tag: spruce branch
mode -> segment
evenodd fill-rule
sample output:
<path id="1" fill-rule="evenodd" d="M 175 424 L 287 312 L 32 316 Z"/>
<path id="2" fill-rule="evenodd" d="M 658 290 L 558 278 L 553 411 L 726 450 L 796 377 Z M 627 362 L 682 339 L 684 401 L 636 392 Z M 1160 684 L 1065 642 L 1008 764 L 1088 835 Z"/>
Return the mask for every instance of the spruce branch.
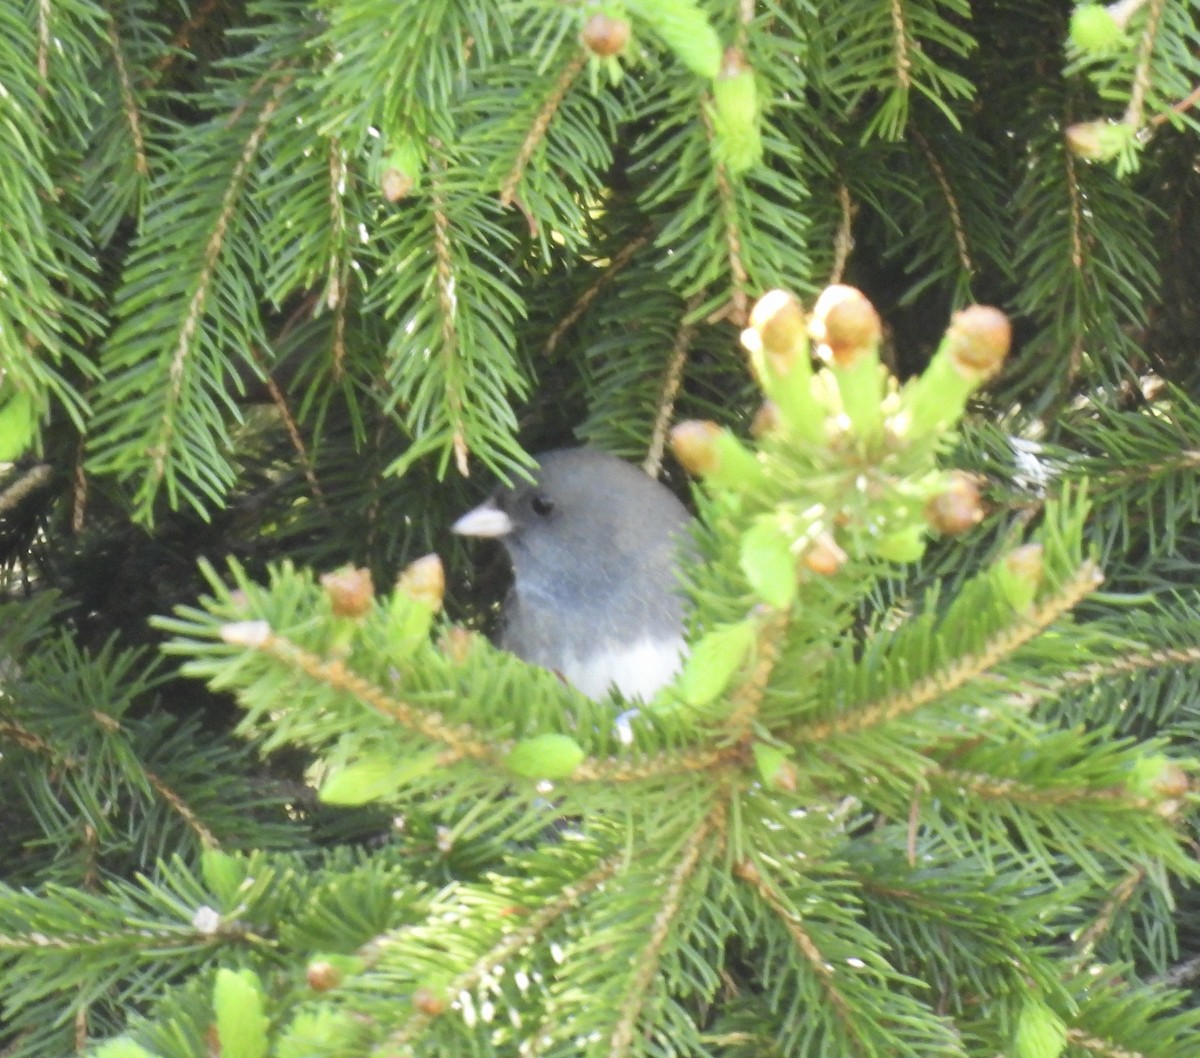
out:
<path id="1" fill-rule="evenodd" d="M 87 930 L 61 929 L 62 918 L 56 922 L 60 929 L 54 933 L 44 925 L 39 929 L 36 922 L 30 921 L 30 928 L 20 932 L 0 932 L 0 952 L 23 953 L 50 950 L 86 959 L 93 953 L 110 956 L 118 949 L 126 954 L 162 954 L 173 951 L 181 953 L 212 946 L 220 940 L 240 940 L 268 948 L 271 942 L 233 922 L 223 922 L 215 928 L 198 915 L 186 927 L 178 922 L 154 922 L 143 916 L 119 915 L 121 908 L 86 899 L 88 894 L 77 894 L 82 898 L 75 901 L 84 912 L 99 908 L 110 913 L 104 920 L 83 923 Z M 62 889 L 56 894 L 68 899 L 75 895 L 72 890 Z M 142 885 L 149 889 L 151 883 L 143 877 Z"/>
<path id="2" fill-rule="evenodd" d="M 693 311 L 702 300 L 702 295 L 696 294 L 687 303 L 672 346 L 671 358 L 668 364 L 657 403 L 657 408 L 648 451 L 642 465 L 646 473 L 657 479 L 660 472 L 669 428 L 674 411 L 675 402 L 682 384 L 684 370 L 695 331 L 695 327 L 690 318 Z"/>
<path id="3" fill-rule="evenodd" d="M 778 610 L 761 623 L 757 631 L 753 667 L 731 696 L 731 709 L 724 725 L 740 744 L 751 737 L 753 725 L 758 715 L 761 703 L 785 640 L 789 619 L 788 611 Z"/>
<path id="4" fill-rule="evenodd" d="M 579 908 L 586 896 L 618 872 L 625 859 L 623 854 L 608 858 L 579 880 L 563 887 L 555 897 L 529 916 L 521 926 L 506 933 L 470 967 L 452 980 L 441 991 L 447 1002 L 426 1004 L 426 1009 L 417 1009 L 411 1017 L 387 1037 L 383 1053 L 405 1054 L 409 1045 L 426 1029 L 430 1022 L 450 1008 L 449 999 L 476 986 L 499 965 L 503 965 L 543 935 L 548 928 L 567 914 Z"/>
<path id="5" fill-rule="evenodd" d="M 1083 787 L 1044 788 L 1014 779 L 998 778 L 992 775 L 972 773 L 964 770 L 935 767 L 926 772 L 932 786 L 942 783 L 951 788 L 964 790 L 982 800 L 1001 801 L 1010 804 L 1038 807 L 1047 806 L 1106 806 L 1136 812 L 1155 812 L 1161 803 L 1150 798 L 1134 796 L 1123 785 L 1105 788 Z"/>
<path id="6" fill-rule="evenodd" d="M 219 842 L 216 836 L 184 798 L 161 777 L 145 767 L 141 761 L 136 759 L 136 774 L 130 778 L 134 781 L 139 774 L 196 836 L 204 847 L 219 847 Z M 63 753 L 59 747 L 17 721 L 1 721 L 0 726 L 0 740 L 7 739 L 24 750 L 37 754 L 53 764 L 54 769 L 63 772 L 77 772 L 86 765 L 86 761 Z M 128 738 L 128 733 L 119 719 L 107 713 L 93 709 L 87 715 L 103 733 Z"/>
<path id="7" fill-rule="evenodd" d="M 190 830 L 195 834 L 204 848 L 219 848 L 221 843 L 211 829 L 204 824 L 200 817 L 182 796 L 154 772 L 145 769 L 143 773 L 147 781 L 174 813 L 182 819 Z"/>
<path id="8" fill-rule="evenodd" d="M 193 34 L 204 26 L 208 20 L 221 6 L 223 0 L 204 0 L 191 15 L 176 31 L 168 48 L 152 67 L 150 82 L 157 82 L 182 54 L 186 54 Z"/>
<path id="9" fill-rule="evenodd" d="M 1070 1043 L 1100 1058 L 1151 1058 L 1145 1052 L 1132 1050 L 1115 1044 L 1110 1041 L 1100 1039 L 1082 1030 L 1074 1028 L 1068 1028 L 1065 1039 Z"/>
<path id="10" fill-rule="evenodd" d="M 555 326 L 543 343 L 541 351 L 544 358 L 552 354 L 563 337 L 587 311 L 596 298 L 630 262 L 639 249 L 648 242 L 649 236 L 643 233 L 635 236 L 610 258 L 609 262 L 592 283 L 588 285 L 576 299 L 567 313 Z"/>
<path id="11" fill-rule="evenodd" d="M 1186 96 L 1172 105 L 1170 110 L 1174 114 L 1183 114 L 1200 102 L 1200 87 L 1199 85 Z M 1167 113 L 1162 113 L 1151 116 L 1148 123 L 1153 128 L 1170 120 L 1171 115 Z"/>
<path id="12" fill-rule="evenodd" d="M 9 720 L 1 720 L 0 725 L 0 739 L 6 739 L 25 750 L 49 757 L 55 755 L 55 749 L 49 742 L 23 725 Z"/>
<path id="13" fill-rule="evenodd" d="M 221 626 L 221 635 L 224 642 L 248 648 L 280 662 L 320 684 L 349 695 L 391 720 L 431 741 L 445 744 L 450 750 L 440 763 L 450 764 L 463 759 L 489 761 L 498 765 L 512 747 L 511 743 L 490 744 L 482 739 L 470 725 L 449 723 L 436 711 L 423 710 L 412 704 L 393 697 L 373 683 L 347 668 L 343 660 L 322 658 L 271 630 L 265 621 L 253 621 Z"/>
<path id="14" fill-rule="evenodd" d="M 1118 493 L 1131 483 L 1143 481 L 1149 476 L 1174 477 L 1194 470 L 1200 466 L 1200 450 L 1192 448 L 1184 448 L 1169 458 L 1135 466 L 1118 466 L 1101 468 L 1094 479 L 1099 490 L 1110 489 L 1113 493 Z"/>
<path id="15" fill-rule="evenodd" d="M 1084 269 L 1084 238 L 1082 197 L 1078 176 L 1076 159 L 1072 151 L 1064 151 L 1065 183 L 1068 199 L 1068 210 L 1070 241 L 1070 260 L 1075 271 L 1082 274 Z M 1083 348 L 1079 343 L 1072 354 L 1072 375 L 1077 367 L 1077 359 Z M 1082 344 L 1082 335 L 1078 341 Z"/>
<path id="16" fill-rule="evenodd" d="M 839 208 L 839 219 L 834 239 L 834 256 L 828 286 L 841 283 L 849 257 L 854 245 L 853 232 L 853 222 L 856 208 L 851 196 L 849 187 L 844 180 L 840 180 L 837 187 L 837 197 Z"/>
<path id="17" fill-rule="evenodd" d="M 788 902 L 778 888 L 765 877 L 759 865 L 750 859 L 744 859 L 735 866 L 734 875 L 747 884 L 762 902 L 781 923 L 817 980 L 822 993 L 834 1010 L 848 1037 L 867 1053 L 866 1042 L 858 1032 L 852 1006 L 836 985 L 831 964 L 806 930 L 801 916 Z"/>
<path id="18" fill-rule="evenodd" d="M 74 1016 L 74 1038 L 76 1053 L 83 1053 L 87 1045 L 89 1037 L 88 1023 L 89 1019 L 88 1013 L 90 1005 L 85 1001 L 80 1004 Z"/>
<path id="19" fill-rule="evenodd" d="M 299 460 L 302 471 L 316 500 L 325 507 L 325 495 L 316 476 L 311 458 L 295 418 L 290 409 L 287 398 L 269 370 L 262 364 L 264 382 L 271 400 L 279 415 L 292 446 Z M 252 350 L 255 360 L 261 364 L 261 357 L 256 351 Z"/>
<path id="20" fill-rule="evenodd" d="M 23 472 L 20 478 L 0 492 L 0 518 L 14 509 L 29 495 L 52 478 L 54 470 L 47 464 L 38 464 Z"/>
<path id="21" fill-rule="evenodd" d="M 564 67 L 538 111 L 521 145 L 513 165 L 501 186 L 499 198 L 503 206 L 511 205 L 515 199 L 518 185 L 533 154 L 543 139 L 564 98 L 587 63 L 589 52 L 584 48 L 579 48 Z"/>
<path id="22" fill-rule="evenodd" d="M 658 908 L 646 943 L 636 955 L 631 979 L 618 1008 L 620 1014 L 610 1038 L 609 1058 L 625 1058 L 632 1046 L 638 1022 L 649 994 L 651 984 L 658 971 L 664 947 L 671 933 L 673 924 L 681 909 L 685 889 L 700 863 L 714 830 L 719 836 L 724 827 L 724 803 L 718 802 L 690 833 L 683 844 L 683 854 L 672 873 L 658 903 Z"/>
<path id="23" fill-rule="evenodd" d="M 1160 976 L 1159 982 L 1169 987 L 1181 987 L 1200 979 L 1200 955 L 1179 963 L 1171 968 L 1168 972 Z"/>
<path id="24" fill-rule="evenodd" d="M 567 781 L 583 783 L 636 783 L 672 775 L 710 771 L 741 759 L 741 750 L 719 750 L 700 747 L 692 750 L 665 752 L 645 759 L 629 761 L 612 759 L 604 760 L 585 759 L 573 771 Z"/>
<path id="25" fill-rule="evenodd" d="M 710 315 L 708 322 L 712 323 L 728 317 L 736 326 L 745 327 L 749 316 L 749 277 L 743 261 L 743 238 L 740 229 L 734 187 L 725 164 L 714 157 L 712 161 L 714 178 L 718 193 L 725 238 L 730 279 L 729 303 Z M 709 143 L 711 156 L 715 133 L 708 105 L 703 105 L 700 112 Z"/>
<path id="26" fill-rule="evenodd" d="M 71 517 L 71 528 L 73 533 L 78 534 L 82 532 L 86 523 L 86 519 L 88 495 L 88 482 L 85 469 L 84 459 L 85 455 L 83 438 L 76 447 L 72 488 Z"/>
<path id="27" fill-rule="evenodd" d="M 48 90 L 49 58 L 52 36 L 51 26 L 52 16 L 52 9 L 51 0 L 38 0 L 37 11 L 37 34 L 38 40 L 36 62 L 39 81 L 39 94 L 44 96 Z"/>
<path id="28" fill-rule="evenodd" d="M 440 170 L 431 159 L 431 177 L 430 206 L 432 215 L 436 266 L 437 296 L 441 317 L 441 355 L 445 365 L 446 388 L 445 396 L 457 469 L 463 477 L 469 476 L 469 455 L 464 418 L 463 395 L 460 388 L 460 373 L 456 366 L 460 354 L 456 322 L 457 304 L 449 220 L 439 176 Z"/>
<path id="29" fill-rule="evenodd" d="M 1140 129 L 1143 125 L 1143 113 L 1146 94 L 1150 86 L 1152 60 L 1159 28 L 1165 6 L 1167 0 L 1149 0 L 1146 20 L 1139 43 L 1137 59 L 1129 102 L 1123 118 L 1124 123 L 1135 129 Z"/>
<path id="30" fill-rule="evenodd" d="M 738 326 L 744 326 L 748 320 L 749 302 L 748 288 L 749 277 L 743 262 L 741 235 L 732 185 L 725 167 L 722 163 L 716 163 L 715 177 L 723 213 L 731 283 L 730 310 L 724 315 Z"/>
<path id="31" fill-rule="evenodd" d="M 209 613 L 200 615 L 203 623 L 197 624 L 193 613 L 187 621 L 156 620 L 160 627 L 178 633 L 219 639 L 225 644 L 269 658 L 323 687 L 345 695 L 421 737 L 447 747 L 435 757 L 439 769 L 467 760 L 481 761 L 495 768 L 500 778 L 513 775 L 509 759 L 523 743 L 509 739 L 493 742 L 473 724 L 450 722 L 440 713 L 394 696 L 374 681 L 350 669 L 341 656 L 322 656 L 272 628 L 270 621 L 262 618 L 263 604 L 286 596 L 293 607 L 303 596 L 293 594 L 300 583 L 306 596 L 315 587 L 289 577 L 277 579 L 273 586 L 278 595 L 263 594 L 251 601 L 262 589 L 244 580 L 241 570 L 234 566 L 241 589 L 238 597 L 220 600 L 208 600 Z M 570 771 L 555 777 L 563 785 L 640 783 L 673 776 L 735 769 L 744 763 L 743 747 L 694 746 L 641 754 L 627 759 L 582 756 Z M 380 608 L 379 600 L 368 598 L 358 619 L 371 622 L 370 638 L 400 634 L 391 611 Z M 244 669 L 227 688 L 235 690 L 257 683 L 261 675 Z M 191 652 L 198 642 L 192 638 L 171 644 L 170 649 Z M 237 613 L 238 620 L 222 620 L 222 616 Z"/>
<path id="32" fill-rule="evenodd" d="M 1128 653 L 1115 653 L 1104 661 L 1091 663 L 1084 668 L 1066 672 L 1050 683 L 1045 689 L 1046 696 L 1051 697 L 1068 688 L 1109 682 L 1114 677 L 1129 677 L 1148 669 L 1200 664 L 1200 645 L 1187 647 L 1177 647 L 1147 650 L 1142 645 L 1132 647 Z"/>
<path id="33" fill-rule="evenodd" d="M 1080 972 L 1091 959 L 1098 943 L 1109 930 L 1121 908 L 1127 905 L 1147 876 L 1147 869 L 1141 865 L 1131 868 L 1115 887 L 1095 920 L 1076 938 L 1073 965 L 1076 972 Z"/>
<path id="34" fill-rule="evenodd" d="M 335 380 L 340 379 L 344 373 L 346 316 L 349 297 L 350 260 L 342 258 L 348 226 L 344 197 L 349 173 L 343 149 L 338 137 L 330 137 L 328 146 L 329 164 L 329 195 L 331 242 L 325 298 L 325 304 L 334 314 L 333 353 L 333 373 Z"/>
<path id="35" fill-rule="evenodd" d="M 122 107 L 128 127 L 133 146 L 135 171 L 141 176 L 145 177 L 149 175 L 149 166 L 147 160 L 140 112 L 135 98 L 123 48 L 117 32 L 116 21 L 112 13 L 108 12 L 107 28 L 109 41 L 119 84 Z"/>
<path id="36" fill-rule="evenodd" d="M 965 273 L 969 276 L 975 272 L 960 208 L 955 192 L 949 181 L 942 165 L 925 136 L 917 128 L 911 127 L 908 132 L 920 150 L 935 179 L 945 201 L 956 244 L 959 260 Z"/>
<path id="37" fill-rule="evenodd" d="M 902 90 L 907 93 L 911 83 L 910 79 L 911 61 L 909 57 L 909 37 L 902 0 L 891 0 L 890 8 L 894 41 L 894 64 L 896 79 Z"/>
<path id="38" fill-rule="evenodd" d="M 151 462 L 151 493 L 166 475 L 170 453 L 176 442 L 177 418 L 184 400 L 183 389 L 188 362 L 196 348 L 195 340 L 219 259 L 225 246 L 226 235 L 240 198 L 251 166 L 275 112 L 294 79 L 291 74 L 280 77 L 261 109 L 226 186 L 196 278 L 194 290 L 179 330 L 167 373 L 167 387 L 156 430 L 148 445 Z M 284 63 L 280 59 L 269 72 L 277 71 Z M 231 125 L 237 118 L 236 114 L 230 118 Z"/>
<path id="39" fill-rule="evenodd" d="M 798 725 L 787 734 L 787 741 L 799 745 L 811 744 L 869 729 L 911 714 L 982 675 L 1068 612 L 1101 583 L 1102 575 L 1094 563 L 1087 561 L 1080 566 L 1073 577 L 1064 582 L 1055 595 L 1041 601 L 1014 624 L 993 637 L 977 652 L 953 659 L 943 670 L 920 681 L 899 694 L 888 696 L 851 713 L 831 720 Z"/>

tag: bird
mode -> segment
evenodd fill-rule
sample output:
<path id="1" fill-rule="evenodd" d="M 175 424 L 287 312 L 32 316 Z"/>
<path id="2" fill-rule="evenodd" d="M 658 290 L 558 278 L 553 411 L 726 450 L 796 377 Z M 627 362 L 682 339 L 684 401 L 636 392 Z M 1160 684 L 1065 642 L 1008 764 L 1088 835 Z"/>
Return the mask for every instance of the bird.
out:
<path id="1" fill-rule="evenodd" d="M 648 701 L 679 672 L 685 655 L 685 599 L 680 578 L 680 560 L 688 550 L 691 518 L 685 506 L 667 487 L 637 467 L 599 449 L 582 447 L 552 450 L 536 456 L 535 480 L 497 489 L 485 502 L 464 514 L 450 527 L 456 535 L 497 539 L 506 550 L 513 570 L 513 585 L 503 604 L 498 646 L 528 662 L 553 671 L 589 698 L 601 700 L 615 690 L 625 699 Z"/>

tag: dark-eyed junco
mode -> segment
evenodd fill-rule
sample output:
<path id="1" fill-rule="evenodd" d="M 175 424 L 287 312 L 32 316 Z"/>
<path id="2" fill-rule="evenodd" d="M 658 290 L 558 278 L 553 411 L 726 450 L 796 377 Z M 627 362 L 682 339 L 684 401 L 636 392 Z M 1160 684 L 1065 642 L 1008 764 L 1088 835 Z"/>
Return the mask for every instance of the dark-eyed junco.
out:
<path id="1" fill-rule="evenodd" d="M 615 687 L 623 696 L 648 699 L 679 670 L 685 647 L 683 635 L 684 603 L 678 578 L 678 557 L 686 542 L 687 510 L 667 488 L 636 467 L 592 448 L 559 449 L 538 456 L 536 481 L 498 490 L 488 501 L 459 518 L 451 528 L 460 535 L 499 538 L 511 560 L 515 581 L 505 604 L 499 645 L 525 660 L 555 671 L 586 695 L 598 699 Z"/>

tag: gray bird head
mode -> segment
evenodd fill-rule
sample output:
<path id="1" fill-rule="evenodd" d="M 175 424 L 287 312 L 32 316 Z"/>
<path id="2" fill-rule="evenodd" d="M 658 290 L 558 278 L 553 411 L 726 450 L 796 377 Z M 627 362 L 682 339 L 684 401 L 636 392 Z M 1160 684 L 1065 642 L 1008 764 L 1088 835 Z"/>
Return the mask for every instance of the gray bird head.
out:
<path id="1" fill-rule="evenodd" d="M 594 449 L 559 449 L 539 456 L 536 481 L 498 490 L 488 501 L 461 517 L 451 528 L 461 535 L 498 538 L 509 554 L 514 572 L 514 588 L 506 603 L 501 645 L 527 660 L 561 672 L 584 692 L 598 696 L 612 683 L 628 693 L 646 694 L 652 679 L 635 679 L 621 668 L 637 667 L 636 654 L 668 652 L 675 668 L 682 649 L 683 602 L 679 590 L 677 561 L 689 515 L 671 491 L 634 466 Z"/>

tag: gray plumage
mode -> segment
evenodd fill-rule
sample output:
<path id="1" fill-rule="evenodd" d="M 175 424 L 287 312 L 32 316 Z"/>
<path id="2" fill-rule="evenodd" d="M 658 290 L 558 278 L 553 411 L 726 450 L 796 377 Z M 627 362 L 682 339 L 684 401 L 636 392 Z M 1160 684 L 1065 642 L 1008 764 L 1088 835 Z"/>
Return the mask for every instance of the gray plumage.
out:
<path id="1" fill-rule="evenodd" d="M 598 699 L 614 686 L 626 696 L 648 698 L 677 672 L 684 651 L 683 628 L 684 605 L 678 581 L 678 557 L 686 542 L 687 511 L 671 491 L 634 466 L 595 449 L 560 449 L 538 456 L 537 481 L 499 490 L 492 498 L 457 521 L 453 530 L 464 535 L 497 537 L 504 546 L 513 565 L 514 585 L 505 603 L 500 645 L 528 661 L 558 672 L 585 694 Z"/>

